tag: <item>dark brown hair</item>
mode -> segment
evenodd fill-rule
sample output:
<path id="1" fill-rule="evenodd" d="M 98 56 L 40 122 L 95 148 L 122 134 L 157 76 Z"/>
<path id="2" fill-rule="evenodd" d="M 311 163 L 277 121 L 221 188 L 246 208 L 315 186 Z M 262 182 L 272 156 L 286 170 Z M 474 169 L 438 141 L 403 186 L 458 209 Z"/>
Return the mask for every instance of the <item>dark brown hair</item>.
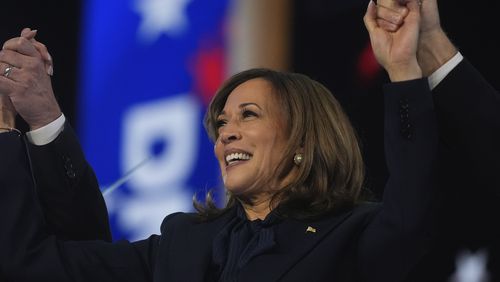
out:
<path id="1" fill-rule="evenodd" d="M 273 196 L 271 203 L 271 209 L 277 208 L 278 213 L 284 216 L 296 218 L 307 218 L 316 217 L 342 209 L 353 207 L 358 200 L 364 179 L 364 166 L 356 134 L 348 118 L 337 101 L 329 90 L 321 84 L 302 74 L 280 72 L 267 69 L 251 69 L 239 73 L 228 79 L 221 87 L 211 101 L 205 117 L 205 127 L 211 140 L 216 142 L 218 135 L 216 126 L 218 117 L 225 105 L 227 98 L 237 86 L 249 80 L 259 78 L 268 81 L 274 90 L 273 94 L 282 107 L 286 126 L 285 131 L 289 141 L 280 166 L 276 170 L 277 176 L 281 179 L 288 175 L 294 165 L 293 160 L 294 154 L 300 149 L 303 153 L 303 160 L 294 179 Z M 235 204 L 235 197 L 230 194 L 225 209 L 217 209 L 209 195 L 205 204 L 194 201 L 195 207 L 201 215 L 210 217 L 219 214 Z"/>

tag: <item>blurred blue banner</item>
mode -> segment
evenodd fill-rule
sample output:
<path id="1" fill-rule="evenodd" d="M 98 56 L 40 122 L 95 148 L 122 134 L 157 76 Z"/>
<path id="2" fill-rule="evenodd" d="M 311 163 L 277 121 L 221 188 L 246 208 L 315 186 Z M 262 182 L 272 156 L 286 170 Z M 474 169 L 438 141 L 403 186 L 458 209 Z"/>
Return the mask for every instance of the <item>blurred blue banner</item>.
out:
<path id="1" fill-rule="evenodd" d="M 86 0 L 84 10 L 81 43 L 81 68 L 79 102 L 79 134 L 88 160 L 95 170 L 108 206 L 114 239 L 124 238 L 133 240 L 145 238 L 152 233 L 158 233 L 161 222 L 165 215 L 173 212 L 192 210 L 192 195 L 198 191 L 203 196 L 207 190 L 220 186 L 219 171 L 213 152 L 213 148 L 204 131 L 202 121 L 208 101 L 224 78 L 225 70 L 225 29 L 229 0 Z"/>

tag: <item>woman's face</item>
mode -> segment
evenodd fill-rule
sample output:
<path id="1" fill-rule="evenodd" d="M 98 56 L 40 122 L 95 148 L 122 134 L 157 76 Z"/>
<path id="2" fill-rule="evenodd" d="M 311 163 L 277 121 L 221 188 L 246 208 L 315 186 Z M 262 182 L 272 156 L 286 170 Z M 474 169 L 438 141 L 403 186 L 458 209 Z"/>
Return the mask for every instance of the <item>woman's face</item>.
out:
<path id="1" fill-rule="evenodd" d="M 281 186 L 274 172 L 283 158 L 283 153 L 286 147 L 287 141 L 285 134 L 285 125 L 279 103 L 275 99 L 271 84 L 263 79 L 257 78 L 242 83 L 229 95 L 222 112 L 218 117 L 217 123 L 219 136 L 215 146 L 215 153 L 219 162 L 225 187 L 234 194 L 249 196 L 270 192 L 269 188 L 275 188 Z"/>

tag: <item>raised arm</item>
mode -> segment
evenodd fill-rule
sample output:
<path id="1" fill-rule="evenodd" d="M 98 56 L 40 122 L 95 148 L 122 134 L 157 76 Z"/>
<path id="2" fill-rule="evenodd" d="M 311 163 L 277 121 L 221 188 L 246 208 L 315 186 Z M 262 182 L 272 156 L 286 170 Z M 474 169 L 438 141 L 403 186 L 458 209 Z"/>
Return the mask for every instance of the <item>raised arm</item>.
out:
<path id="1" fill-rule="evenodd" d="M 0 78 L 0 91 L 9 99 L 9 103 L 24 119 L 37 134 L 42 131 L 52 130 L 54 132 L 45 135 L 54 135 L 55 140 L 49 140 L 43 139 L 41 143 L 31 138 L 28 145 L 36 183 L 37 194 L 41 203 L 50 232 L 57 235 L 62 239 L 83 240 L 94 239 L 111 240 L 106 207 L 93 172 L 83 156 L 82 150 L 70 127 L 66 125 L 64 130 L 51 128 L 50 124 L 61 117 L 61 112 L 52 90 L 50 76 L 53 72 L 52 59 L 44 45 L 34 39 L 36 32 L 25 28 L 19 37 L 6 41 L 0 54 L 0 69 L 5 73 Z"/>
<path id="2" fill-rule="evenodd" d="M 385 98 L 385 153 L 389 174 L 389 178 L 384 191 L 382 209 L 374 218 L 365 230 L 360 244 L 361 272 L 365 281 L 404 281 L 430 249 L 431 240 L 429 233 L 431 226 L 430 210 L 437 184 L 436 174 L 438 141 L 436 121 L 431 93 L 426 79 L 422 77 L 422 72 L 416 57 L 419 36 L 420 10 L 417 0 L 410 0 L 408 4 L 404 24 L 396 31 L 388 31 L 377 22 L 377 7 L 371 1 L 364 19 L 376 58 L 388 73 L 392 83 L 384 86 Z"/>
<path id="3" fill-rule="evenodd" d="M 494 223 L 499 221 L 500 207 L 500 179 L 498 175 L 500 168 L 500 151 L 497 146 L 500 142 L 500 95 L 467 60 L 463 58 L 443 29 L 440 22 L 437 0 L 423 0 L 421 8 L 421 23 L 417 57 L 425 76 L 429 76 L 429 83 L 433 89 L 433 98 L 437 117 L 440 140 L 439 160 L 441 164 L 439 169 L 440 187 L 438 204 L 435 209 L 435 217 L 439 218 L 440 238 L 436 245 L 436 250 L 429 258 L 426 265 L 430 270 L 420 269 L 420 273 L 433 273 L 432 277 L 443 280 L 450 275 L 448 268 L 453 268 L 457 254 L 465 248 L 483 248 L 489 252 L 490 271 L 495 272 L 498 267 L 498 251 L 493 248 L 500 245 L 500 225 Z M 386 29 L 395 31 L 403 21 L 399 22 L 392 19 L 405 16 L 401 10 L 405 4 L 395 0 L 378 0 L 379 4 L 385 8 L 378 10 L 378 20 Z M 415 278 L 420 281 L 427 278 Z"/>
<path id="4" fill-rule="evenodd" d="M 86 160 L 77 138 L 70 125 L 66 121 L 63 131 L 59 133 L 56 139 L 46 145 L 38 145 L 28 142 L 28 146 L 34 177 L 35 175 L 37 193 L 48 225 L 52 233 L 61 239 L 72 240 L 100 240 L 111 241 L 111 235 L 106 206 L 93 170 Z"/>
<path id="5" fill-rule="evenodd" d="M 419 61 L 433 84 L 442 79 L 432 91 L 437 115 L 439 132 L 442 145 L 440 155 L 442 162 L 440 169 L 441 199 L 437 210 L 440 217 L 441 237 L 437 245 L 440 249 L 437 254 L 433 254 L 428 264 L 429 272 L 438 273 L 455 263 L 457 255 L 464 249 L 483 249 L 487 254 L 488 270 L 492 281 L 499 278 L 500 252 L 500 212 L 500 179 L 498 175 L 500 168 L 500 95 L 471 64 L 466 58 L 459 62 L 461 54 L 457 54 L 457 48 L 452 43 L 439 23 L 439 14 L 436 0 L 424 0 L 422 7 L 430 24 L 422 26 L 422 32 L 426 31 L 419 45 Z M 485 34 L 486 38 L 492 34 Z M 445 75 L 441 73 L 450 71 Z M 449 276 L 450 272 L 443 275 Z"/>

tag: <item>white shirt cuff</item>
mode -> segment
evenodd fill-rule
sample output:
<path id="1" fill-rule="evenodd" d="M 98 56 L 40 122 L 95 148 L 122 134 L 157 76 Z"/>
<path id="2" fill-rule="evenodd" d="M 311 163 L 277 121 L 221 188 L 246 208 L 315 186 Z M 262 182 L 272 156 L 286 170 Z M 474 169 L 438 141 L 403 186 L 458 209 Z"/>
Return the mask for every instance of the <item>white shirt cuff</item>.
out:
<path id="1" fill-rule="evenodd" d="M 42 127 L 32 131 L 26 132 L 26 136 L 30 143 L 40 146 L 45 145 L 55 140 L 60 133 L 64 130 L 65 117 L 62 113 L 61 116 L 55 120 L 48 124 Z"/>
<path id="2" fill-rule="evenodd" d="M 460 52 L 456 52 L 458 53 L 449 60 L 449 61 L 444 64 L 438 69 L 428 77 L 428 81 L 430 89 L 433 90 L 451 71 L 463 60 L 463 56 Z"/>

